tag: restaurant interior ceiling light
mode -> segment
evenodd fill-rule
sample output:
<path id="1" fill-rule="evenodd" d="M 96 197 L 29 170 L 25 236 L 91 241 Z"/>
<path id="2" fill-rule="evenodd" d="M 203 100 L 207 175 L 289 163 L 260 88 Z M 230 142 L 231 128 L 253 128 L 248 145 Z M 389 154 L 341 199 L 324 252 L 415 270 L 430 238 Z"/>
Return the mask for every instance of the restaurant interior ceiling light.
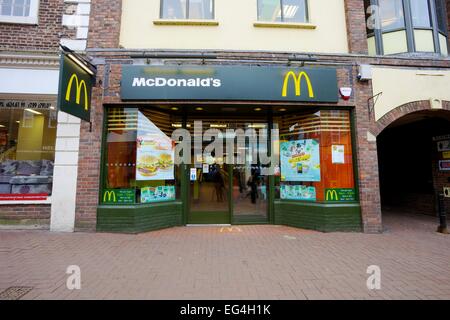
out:
<path id="1" fill-rule="evenodd" d="M 39 115 L 42 115 L 42 113 L 32 109 L 26 108 L 25 111 Z"/>
<path id="2" fill-rule="evenodd" d="M 226 128 L 228 127 L 227 124 L 210 124 L 210 128 Z"/>
<path id="3" fill-rule="evenodd" d="M 281 112 L 284 112 L 288 110 L 286 108 L 282 108 L 278 110 Z"/>
<path id="4" fill-rule="evenodd" d="M 198 111 L 203 111 L 203 108 L 201 107 L 196 107 L 195 110 Z"/>
<path id="5" fill-rule="evenodd" d="M 4 128 L 5 126 L 4 125 L 0 125 L 0 128 Z"/>
<path id="6" fill-rule="evenodd" d="M 178 107 L 172 107 L 171 110 L 175 111 L 179 110 Z"/>
<path id="7" fill-rule="evenodd" d="M 246 127 L 251 128 L 259 129 L 265 128 L 268 126 L 265 124 L 250 124 Z"/>
<path id="8" fill-rule="evenodd" d="M 256 108 L 253 110 L 258 112 L 262 110 L 262 108 Z"/>

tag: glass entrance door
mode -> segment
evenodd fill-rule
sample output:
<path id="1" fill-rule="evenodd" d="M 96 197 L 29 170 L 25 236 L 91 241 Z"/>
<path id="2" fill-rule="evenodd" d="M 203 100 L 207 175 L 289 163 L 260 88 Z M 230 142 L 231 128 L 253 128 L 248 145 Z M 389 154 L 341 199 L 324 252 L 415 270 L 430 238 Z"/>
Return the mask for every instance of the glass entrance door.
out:
<path id="1" fill-rule="evenodd" d="M 259 165 L 251 166 L 242 165 L 244 166 L 237 165 L 233 167 L 233 185 L 232 190 L 233 212 L 233 223 L 249 223 L 268 222 L 268 177 L 262 174 L 262 169 Z"/>
<path id="2" fill-rule="evenodd" d="M 200 165 L 191 165 L 189 173 L 190 183 L 190 208 L 188 218 L 188 224 L 231 224 L 230 218 L 229 175 L 229 166 L 222 164 L 213 163 L 213 164 L 204 163 Z"/>
<path id="3" fill-rule="evenodd" d="M 256 132 L 253 137 L 257 137 L 260 129 L 267 129 L 268 125 L 265 117 L 249 122 L 241 117 L 222 119 L 213 116 L 209 117 L 204 115 L 200 119 L 188 118 L 186 124 L 193 136 L 198 135 L 192 128 L 200 126 L 200 122 L 204 133 L 211 129 L 221 132 L 223 140 L 223 153 L 199 154 L 192 150 L 192 156 L 198 164 L 191 164 L 189 170 L 189 199 L 188 224 L 228 224 L 251 223 L 268 223 L 268 178 L 259 162 L 259 152 L 267 152 L 267 139 L 262 142 L 246 137 L 242 140 L 241 132 L 249 135 L 249 130 Z M 202 141 L 203 151 L 212 141 Z M 233 144 L 233 148 L 229 148 L 229 143 Z"/>

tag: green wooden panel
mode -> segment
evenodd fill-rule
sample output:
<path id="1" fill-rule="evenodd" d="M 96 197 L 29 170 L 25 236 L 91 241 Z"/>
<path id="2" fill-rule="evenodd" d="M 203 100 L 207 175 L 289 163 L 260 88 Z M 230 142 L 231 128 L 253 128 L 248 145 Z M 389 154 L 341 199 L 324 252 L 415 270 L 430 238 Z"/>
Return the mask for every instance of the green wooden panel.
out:
<path id="1" fill-rule="evenodd" d="M 177 201 L 169 203 L 158 203 L 146 205 L 126 206 L 99 206 L 97 210 L 97 231 L 112 232 L 137 233 L 161 229 L 182 225 L 182 203 Z"/>
<path id="2" fill-rule="evenodd" d="M 362 228 L 360 204 L 354 203 L 338 203 L 334 204 L 312 203 L 307 203 L 291 201 L 278 201 L 274 202 L 275 220 L 275 224 L 285 225 L 295 227 L 309 229 L 326 232 L 342 231 L 347 232 L 353 231 L 360 232 Z"/>

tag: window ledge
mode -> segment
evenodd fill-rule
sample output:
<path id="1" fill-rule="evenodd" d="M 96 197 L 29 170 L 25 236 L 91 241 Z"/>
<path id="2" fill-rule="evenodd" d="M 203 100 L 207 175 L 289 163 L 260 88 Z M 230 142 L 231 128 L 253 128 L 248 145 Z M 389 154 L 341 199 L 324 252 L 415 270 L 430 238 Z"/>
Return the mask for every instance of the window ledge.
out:
<path id="1" fill-rule="evenodd" d="M 258 21 L 253 23 L 254 27 L 267 28 L 283 28 L 304 29 L 315 29 L 318 27 L 314 24 L 308 23 L 298 23 L 278 22 L 262 22 Z"/>
<path id="2" fill-rule="evenodd" d="M 33 16 L 27 17 L 8 16 L 4 16 L 0 15 L 0 23 L 16 24 L 20 24 L 37 25 L 38 23 L 38 18 Z"/>
<path id="3" fill-rule="evenodd" d="M 181 19 L 161 19 L 157 20 L 154 20 L 153 23 L 154 25 L 167 26 L 218 26 L 219 22 L 216 20 L 193 20 L 185 19 L 187 20 Z"/>
<path id="4" fill-rule="evenodd" d="M 3 205 L 41 205 L 50 204 L 52 203 L 51 196 L 44 200 L 13 200 L 7 201 L 9 200 L 1 201 L 0 202 L 0 206 Z"/>

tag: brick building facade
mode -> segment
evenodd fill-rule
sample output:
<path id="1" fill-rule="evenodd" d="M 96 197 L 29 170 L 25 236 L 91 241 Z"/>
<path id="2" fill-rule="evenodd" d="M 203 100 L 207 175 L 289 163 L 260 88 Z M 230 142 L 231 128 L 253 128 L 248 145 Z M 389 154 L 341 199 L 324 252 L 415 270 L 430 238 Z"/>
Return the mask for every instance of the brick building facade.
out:
<path id="1" fill-rule="evenodd" d="M 308 66 L 317 67 L 331 66 L 336 69 L 338 88 L 349 87 L 353 90 L 349 100 L 340 99 L 332 108 L 350 110 L 352 114 L 355 169 L 360 217 L 360 228 L 355 227 L 354 216 L 348 217 L 344 214 L 339 217 L 325 214 L 319 219 L 290 207 L 281 201 L 268 205 L 274 206 L 270 222 L 327 231 L 340 230 L 361 230 L 368 233 L 382 232 L 382 202 L 380 196 L 380 183 L 377 142 L 377 136 L 398 119 L 419 111 L 431 111 L 433 107 L 430 99 L 437 98 L 438 93 L 429 92 L 429 99 L 416 99 L 413 94 L 406 104 L 392 106 L 385 112 L 381 112 L 374 98 L 380 92 L 375 92 L 375 88 L 383 79 L 359 81 L 360 65 L 367 66 L 374 70 L 384 69 L 405 71 L 447 72 L 450 62 L 448 56 L 407 54 L 384 56 L 380 55 L 374 56 L 369 55 L 366 27 L 366 17 L 364 0 L 344 0 L 348 52 L 336 53 L 309 51 L 290 52 L 261 50 L 209 49 L 199 49 L 148 47 L 143 49 L 123 48 L 122 41 L 125 36 L 122 18 L 126 17 L 124 9 L 130 2 L 120 0 L 108 1 L 99 0 L 92 3 L 87 46 L 87 56 L 97 67 L 97 84 L 93 90 L 91 119 L 93 127 L 82 121 L 80 128 L 75 215 L 75 230 L 86 231 L 102 230 L 135 232 L 188 223 L 184 212 L 186 204 L 180 203 L 180 211 L 155 206 L 154 210 L 163 212 L 152 221 L 141 217 L 140 208 L 136 207 L 136 214 L 130 218 L 101 204 L 102 186 L 102 152 L 104 148 L 105 108 L 117 106 L 132 107 L 145 102 L 124 101 L 121 96 L 122 66 L 143 63 L 138 56 L 147 53 L 150 58 L 146 58 L 149 65 L 212 66 L 241 66 L 250 65 L 277 66 L 287 63 L 292 55 L 308 55 L 314 59 L 308 62 Z M 436 191 L 449 184 L 448 173 L 439 171 L 434 167 L 434 186 Z M 441 112 L 450 111 L 450 100 L 443 99 L 438 107 Z M 215 55 L 214 60 L 180 57 L 203 54 Z M 174 101 L 152 101 L 149 105 L 157 103 L 170 106 L 175 105 Z M 172 25 L 167 28 L 202 28 L 198 26 L 178 26 Z M 446 1 L 448 18 L 450 18 L 450 1 Z M 120 224 L 134 224 L 135 228 L 120 227 Z M 199 101 L 189 101 L 188 95 L 183 103 L 188 105 Z M 317 103 L 312 106 L 320 108 L 324 104 Z M 11 211 L 2 206 L 4 213 Z M 165 209 L 170 211 L 167 215 L 163 215 Z M 16 216 L 12 208 L 11 217 Z M 298 103 L 300 108 L 306 103 Z M 422 202 L 430 202 L 428 197 Z M 299 62 L 295 67 L 302 67 Z M 450 24 L 447 20 L 447 31 Z"/>
<path id="2" fill-rule="evenodd" d="M 58 91 L 60 50 L 60 43 L 82 52 L 86 48 L 87 32 L 89 21 L 90 1 L 82 0 L 67 1 L 61 0 L 32 0 L 15 6 L 13 11 L 5 3 L 0 9 L 0 70 L 2 79 L 0 84 L 1 118 L 1 127 L 5 138 L 2 142 L 2 165 L 1 180 L 3 197 L 0 203 L 0 223 L 5 225 L 34 226 L 41 228 L 50 228 L 52 212 L 65 212 L 64 206 L 70 207 L 70 198 L 75 199 L 75 190 L 66 190 L 67 182 L 71 179 L 76 182 L 76 175 L 70 175 L 71 169 L 77 164 L 70 164 L 61 159 L 78 154 L 77 141 L 79 137 L 76 127 L 79 121 L 62 113 L 56 114 L 56 99 Z M 49 160 L 52 168 L 45 176 L 45 194 L 38 198 L 34 198 L 33 193 L 42 191 L 43 184 L 37 184 L 30 181 L 14 186 L 25 165 Z M 31 136 L 48 137 L 48 141 L 41 141 L 38 147 Z M 12 163 L 15 169 L 5 172 L 4 163 Z M 48 129 L 39 125 L 41 116 L 48 125 Z M 19 124 L 27 119 L 28 124 Z M 63 195 L 59 190 L 65 188 Z M 15 128 L 15 121 L 20 125 Z M 22 164 L 21 170 L 17 167 Z M 50 192 L 53 187 L 56 191 Z"/>

